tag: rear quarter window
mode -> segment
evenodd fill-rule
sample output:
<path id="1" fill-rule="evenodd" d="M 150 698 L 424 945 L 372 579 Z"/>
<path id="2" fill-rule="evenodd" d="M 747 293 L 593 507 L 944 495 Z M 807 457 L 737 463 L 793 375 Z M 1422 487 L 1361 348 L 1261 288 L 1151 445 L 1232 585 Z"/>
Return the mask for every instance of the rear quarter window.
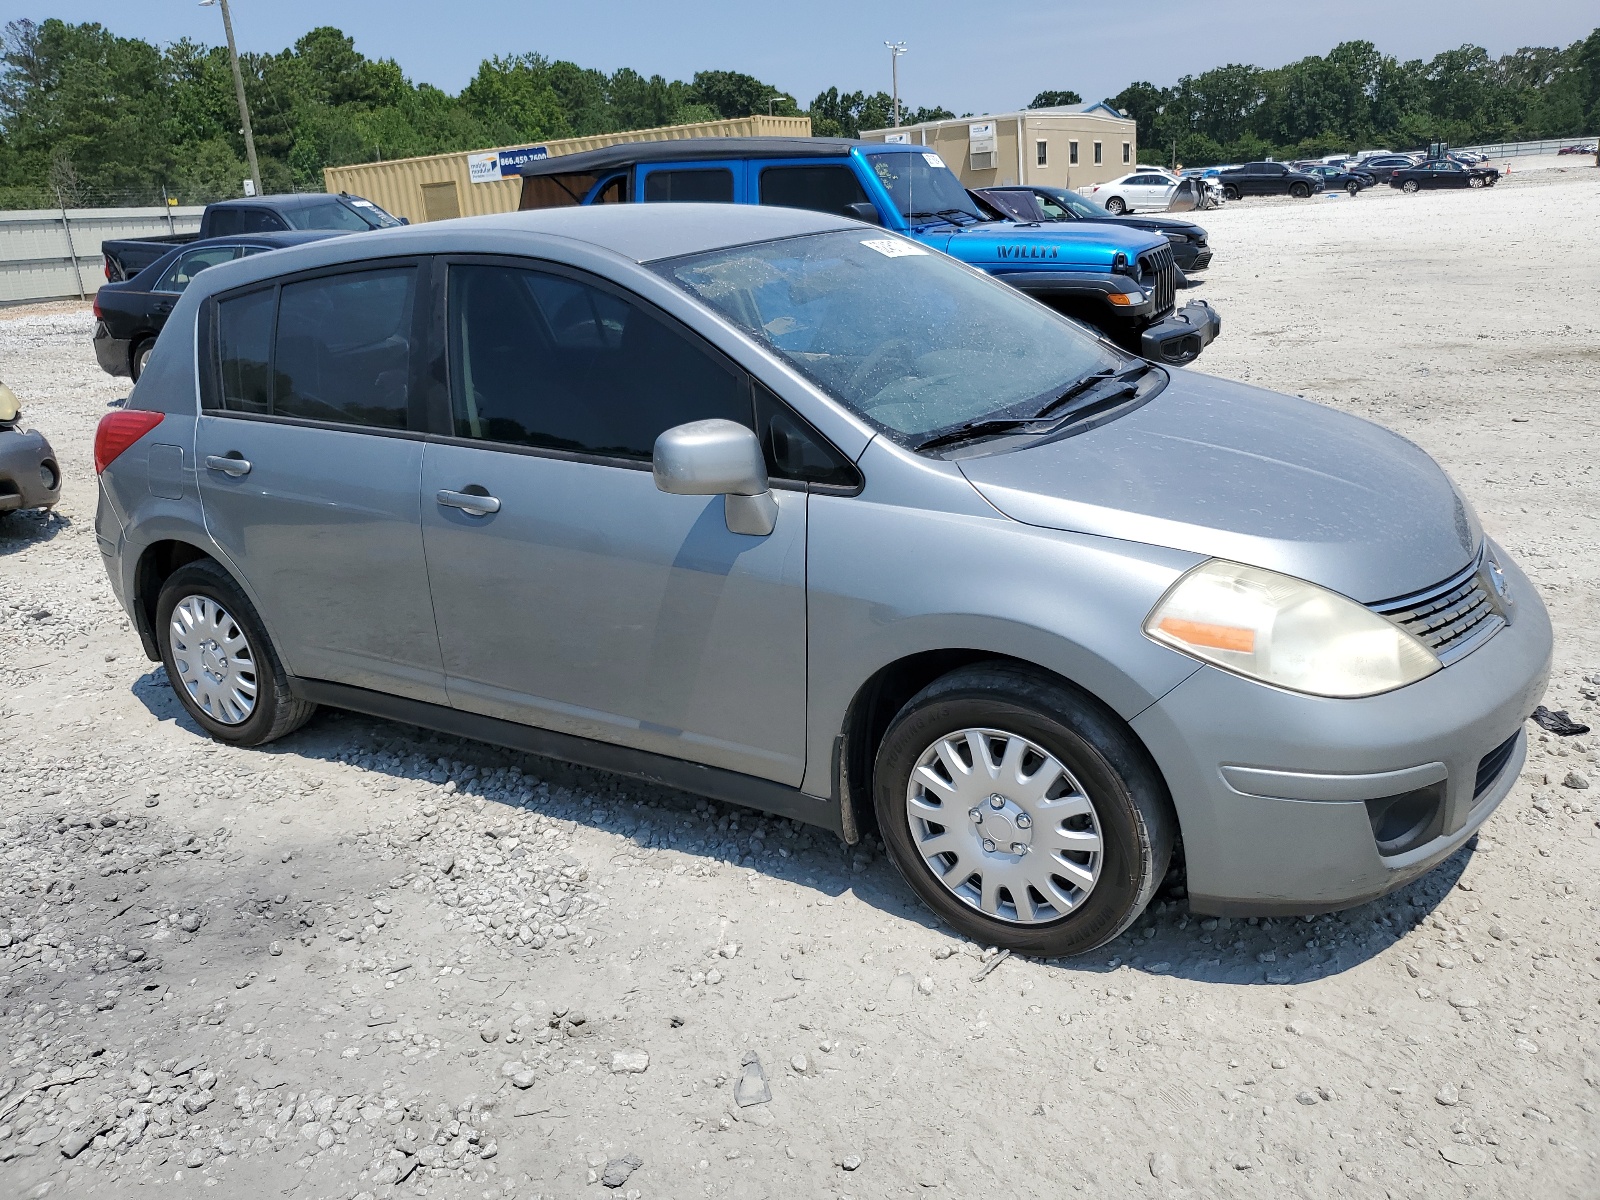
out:
<path id="1" fill-rule="evenodd" d="M 681 170 L 660 170 L 651 172 L 645 179 L 644 196 L 645 202 L 695 202 L 732 203 L 734 199 L 733 172 L 726 168 L 693 168 Z"/>

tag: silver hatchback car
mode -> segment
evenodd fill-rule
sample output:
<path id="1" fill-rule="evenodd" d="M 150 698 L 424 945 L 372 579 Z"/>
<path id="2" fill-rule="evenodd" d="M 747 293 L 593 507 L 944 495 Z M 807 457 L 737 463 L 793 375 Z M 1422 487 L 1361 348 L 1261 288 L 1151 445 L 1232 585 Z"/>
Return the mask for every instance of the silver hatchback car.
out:
<path id="1" fill-rule="evenodd" d="M 1073 954 L 1105 943 L 1136 919 L 1181 850 L 1192 908 L 1214 914 L 1311 913 L 1360 903 L 1414 879 L 1466 842 L 1514 784 L 1549 668 L 1552 630 L 1539 596 L 1437 465 L 1406 439 L 1314 404 L 1133 358 L 993 278 L 882 230 L 806 210 L 677 204 L 576 208 L 453 221 L 294 248 L 209 269 L 181 299 L 125 409 L 106 416 L 97 436 L 98 538 L 115 591 L 192 718 L 214 738 L 252 746 L 287 734 L 328 704 L 639 776 L 834 830 L 849 842 L 874 825 L 912 888 L 961 934 L 1035 955 Z"/>

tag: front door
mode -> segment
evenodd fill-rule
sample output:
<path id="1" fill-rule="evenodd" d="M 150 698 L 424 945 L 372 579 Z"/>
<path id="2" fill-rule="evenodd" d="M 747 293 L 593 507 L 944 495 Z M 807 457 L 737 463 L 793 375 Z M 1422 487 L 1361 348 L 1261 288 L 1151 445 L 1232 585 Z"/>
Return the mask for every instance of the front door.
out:
<path id="1" fill-rule="evenodd" d="M 208 530 L 250 592 L 290 673 L 442 703 L 446 700 L 423 553 L 418 491 L 422 462 L 423 408 L 411 402 L 418 264 L 327 273 L 222 297 L 213 311 L 217 354 L 206 367 L 205 406 L 197 425 L 195 451 L 203 512 Z"/>
<path id="2" fill-rule="evenodd" d="M 728 532 L 722 498 L 668 495 L 655 489 L 649 463 L 656 436 L 679 423 L 716 417 L 751 423 L 750 381 L 703 344 L 641 302 L 584 276 L 493 261 L 457 261 L 448 266 L 447 338 L 454 438 L 427 446 L 421 483 L 424 538 L 451 702 L 458 708 L 797 785 L 804 771 L 806 493 L 780 490 L 777 528 L 765 538 Z"/>

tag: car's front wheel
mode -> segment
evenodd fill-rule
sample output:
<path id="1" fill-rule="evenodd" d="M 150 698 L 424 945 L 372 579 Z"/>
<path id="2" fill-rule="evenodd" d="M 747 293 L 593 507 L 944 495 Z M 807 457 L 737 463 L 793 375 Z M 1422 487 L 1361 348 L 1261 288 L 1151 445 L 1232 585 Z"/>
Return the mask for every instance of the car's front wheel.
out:
<path id="1" fill-rule="evenodd" d="M 899 870 L 924 901 L 955 930 L 982 943 L 1046 957 L 1085 953 L 1116 937 L 1141 914 L 1168 868 L 1176 825 L 1165 786 L 1146 752 L 1120 720 L 1089 697 L 1044 674 L 998 663 L 965 668 L 939 679 L 912 698 L 891 723 L 875 759 L 874 800 L 880 831 Z"/>
<path id="2" fill-rule="evenodd" d="M 1115 196 L 1111 196 L 1105 203 L 1106 210 L 1114 215 L 1122 215 L 1128 210 L 1125 202 L 1121 197 Z"/>
<path id="3" fill-rule="evenodd" d="M 1402 185 L 1402 190 L 1408 193 L 1415 193 L 1419 190 L 1420 184 L 1415 180 L 1405 180 Z"/>
<path id="4" fill-rule="evenodd" d="M 1297 199 L 1305 199 L 1310 197 L 1310 188 L 1306 185 L 1302 183 L 1296 183 L 1291 186 L 1290 191 L 1291 196 Z"/>
<path id="5" fill-rule="evenodd" d="M 156 630 L 170 685 L 189 714 L 215 740 L 251 747 L 278 739 L 304 724 L 315 711 L 315 705 L 295 699 L 289 691 L 286 674 L 254 608 L 227 572 L 211 560 L 199 560 L 177 569 L 163 585 L 156 604 Z"/>
<path id="6" fill-rule="evenodd" d="M 1484 187 L 1486 182 L 1484 178 L 1480 176 L 1473 176 L 1469 178 L 1469 186 L 1476 189 Z"/>
<path id="7" fill-rule="evenodd" d="M 1352 198 L 1358 195 L 1361 189 L 1361 185 L 1355 181 L 1350 181 L 1345 185 L 1345 189 Z"/>

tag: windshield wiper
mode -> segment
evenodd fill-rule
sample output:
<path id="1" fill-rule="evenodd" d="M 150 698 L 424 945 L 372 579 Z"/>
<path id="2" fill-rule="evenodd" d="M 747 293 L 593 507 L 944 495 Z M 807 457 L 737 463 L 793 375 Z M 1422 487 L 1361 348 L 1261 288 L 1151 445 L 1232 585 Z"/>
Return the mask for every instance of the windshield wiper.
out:
<path id="1" fill-rule="evenodd" d="M 1033 415 L 1025 417 L 987 417 L 975 419 L 934 434 L 915 444 L 912 449 L 919 451 L 941 447 L 986 435 L 1040 428 L 1048 432 L 1060 428 L 1073 418 L 1102 407 L 1109 402 L 1136 395 L 1138 391 L 1137 381 L 1152 369 L 1150 364 L 1142 362 L 1120 374 L 1108 368 L 1091 374 L 1077 381 Z M 1074 400 L 1088 396 L 1063 414 L 1060 410 Z M 1095 393 L 1096 387 L 1114 381 L 1117 386 Z"/>
<path id="2" fill-rule="evenodd" d="M 917 211 L 906 213 L 907 218 L 911 220 L 922 218 L 941 218 L 960 224 L 961 222 L 953 221 L 951 215 L 964 218 L 967 222 L 976 223 L 982 219 L 967 210 L 955 208 L 947 208 L 935 211 Z"/>
<path id="3" fill-rule="evenodd" d="M 1036 412 L 1031 419 L 1036 420 L 1061 409 L 1085 394 L 1093 391 L 1106 382 L 1114 380 L 1119 386 L 1093 396 L 1091 402 L 1073 406 L 1071 411 L 1078 411 L 1092 407 L 1097 407 L 1112 399 L 1118 399 L 1136 394 L 1138 389 L 1136 381 L 1151 370 L 1150 364 L 1140 363 L 1120 374 L 1108 368 L 1095 372 L 1079 380 Z"/>
<path id="4" fill-rule="evenodd" d="M 1052 426 L 1057 423 L 1053 420 L 1040 421 L 1036 418 L 990 418 L 973 420 L 933 435 L 913 445 L 914 451 L 922 451 L 973 439 L 979 436 L 1030 428 L 1037 424 Z"/>

